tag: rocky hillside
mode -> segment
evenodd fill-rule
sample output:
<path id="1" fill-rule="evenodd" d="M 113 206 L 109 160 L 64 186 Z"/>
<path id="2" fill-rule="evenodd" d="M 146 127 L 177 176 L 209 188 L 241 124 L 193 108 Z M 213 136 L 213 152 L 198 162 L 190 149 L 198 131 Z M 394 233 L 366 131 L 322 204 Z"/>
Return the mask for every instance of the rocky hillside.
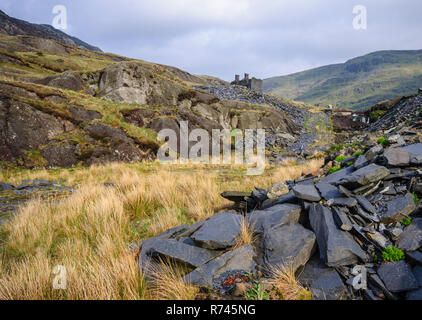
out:
<path id="1" fill-rule="evenodd" d="M 180 121 L 189 121 L 190 128 L 241 130 L 263 128 L 270 132 L 268 142 L 270 147 L 281 147 L 286 140 L 295 141 L 299 128 L 293 117 L 287 116 L 286 110 L 276 105 L 293 105 L 274 98 L 272 104 L 252 99 L 220 99 L 219 96 L 201 88 L 216 86 L 228 86 L 222 81 L 212 77 L 193 75 L 176 68 L 94 51 L 47 39 L 30 36 L 16 36 L 0 35 L 0 159 L 2 166 L 49 167 L 65 167 L 113 161 L 137 161 L 154 158 L 160 143 L 157 139 L 157 133 L 164 128 L 178 129 Z M 308 106 L 301 106 L 307 115 Z M 179 146 L 170 146 L 177 151 Z"/>
<path id="2" fill-rule="evenodd" d="M 68 35 L 61 31 L 56 29 L 49 25 L 42 25 L 30 23 L 25 21 L 10 17 L 7 14 L 0 10 L 0 34 L 15 36 L 20 35 L 31 36 L 40 38 L 53 40 L 70 45 L 75 46 L 82 47 L 93 51 L 97 51 L 102 52 L 99 48 L 86 43 L 77 38 Z"/>
<path id="3" fill-rule="evenodd" d="M 347 61 L 346 63 L 326 66 L 286 76 L 271 78 L 264 80 L 264 90 L 282 97 L 294 100 L 322 106 L 331 105 L 341 109 L 366 109 L 381 101 L 392 99 L 398 96 L 412 94 L 422 87 L 422 50 L 416 51 L 382 51 L 373 53 Z"/>
<path id="4" fill-rule="evenodd" d="M 307 176 L 295 181 L 280 182 L 266 190 L 258 188 L 249 193 L 225 192 L 222 196 L 237 203 L 238 210 L 216 214 L 191 226 L 184 225 L 171 229 L 156 237 L 148 239 L 139 244 L 139 265 L 147 279 L 154 280 L 154 272 L 164 260 L 185 266 L 184 281 L 200 288 L 204 299 L 228 299 L 249 297 L 265 299 L 285 299 L 286 287 L 280 287 L 275 279 L 280 273 L 279 265 L 284 265 L 283 274 L 296 274 L 300 285 L 309 290 L 313 300 L 422 300 L 422 218 L 419 201 L 422 190 L 420 166 L 422 162 L 422 144 L 417 132 L 408 132 L 402 135 L 388 136 L 384 145 L 378 144 L 365 136 L 360 139 L 362 151 L 359 155 L 343 150 L 342 157 L 332 161 L 329 157 L 323 170 L 326 174 Z M 291 291 L 295 288 L 295 299 L 306 299 L 306 294 L 289 282 Z M 251 234 L 250 243 L 239 242 L 245 232 L 245 224 Z"/>

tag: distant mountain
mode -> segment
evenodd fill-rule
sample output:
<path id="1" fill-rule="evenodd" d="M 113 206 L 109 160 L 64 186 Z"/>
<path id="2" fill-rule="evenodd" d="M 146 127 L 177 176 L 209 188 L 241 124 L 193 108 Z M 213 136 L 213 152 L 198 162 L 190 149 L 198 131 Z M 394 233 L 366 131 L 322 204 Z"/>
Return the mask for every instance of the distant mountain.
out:
<path id="1" fill-rule="evenodd" d="M 103 52 L 99 48 L 86 43 L 77 38 L 70 36 L 63 32 L 49 25 L 39 24 L 33 24 L 25 21 L 10 17 L 7 14 L 0 10 L 0 34 L 12 36 L 22 35 L 31 36 L 47 39 L 58 41 L 63 43 L 71 45 L 85 48 L 92 51 L 96 51 Z"/>
<path id="2" fill-rule="evenodd" d="M 398 96 L 414 94 L 422 85 L 422 50 L 413 51 L 380 51 L 349 60 L 345 63 L 330 65 L 290 75 L 271 78 L 264 80 L 264 91 L 286 98 L 322 106 L 331 105 L 339 108 L 358 109 L 368 108 L 381 101 L 392 99 Z"/>

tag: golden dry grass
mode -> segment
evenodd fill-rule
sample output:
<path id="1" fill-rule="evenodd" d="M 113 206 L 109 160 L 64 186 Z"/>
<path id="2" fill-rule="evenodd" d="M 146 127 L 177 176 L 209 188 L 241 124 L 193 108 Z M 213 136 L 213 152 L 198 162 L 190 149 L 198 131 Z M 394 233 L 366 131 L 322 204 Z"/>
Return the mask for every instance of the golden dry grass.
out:
<path id="1" fill-rule="evenodd" d="M 129 244 L 140 241 L 183 223 L 193 223 L 208 217 L 220 208 L 231 203 L 220 197 L 220 193 L 227 190 L 250 191 L 255 186 L 268 187 L 275 182 L 289 180 L 314 171 L 321 165 L 321 161 L 314 160 L 305 164 L 275 168 L 261 176 L 245 176 L 240 168 L 210 168 L 199 166 L 177 166 L 167 167 L 149 163 L 133 165 L 113 164 L 76 169 L 5 172 L 0 172 L 0 181 L 19 182 L 23 179 L 43 178 L 49 180 L 57 180 L 59 176 L 68 180 L 69 184 L 77 186 L 77 191 L 60 203 L 49 203 L 39 200 L 28 203 L 11 221 L 0 228 L 0 299 L 151 299 L 155 296 L 148 292 L 134 256 L 128 249 Z M 53 290 L 52 283 L 54 276 L 51 271 L 59 264 L 67 268 L 67 290 Z M 115 187 L 104 187 L 101 182 L 113 182 Z M 242 241 L 251 241 L 246 235 Z"/>
<path id="2" fill-rule="evenodd" d="M 236 241 L 235 249 L 239 248 L 245 245 L 253 245 L 256 239 L 255 238 L 252 226 L 246 221 L 248 220 L 243 219 L 241 223 L 241 226 L 240 233 L 237 238 Z"/>
<path id="3" fill-rule="evenodd" d="M 285 265 L 274 266 L 270 268 L 269 272 L 271 276 L 270 284 L 276 288 L 277 292 L 282 300 L 311 300 L 311 293 L 301 286 L 297 279 L 295 273 L 295 271 L 289 264 Z"/>

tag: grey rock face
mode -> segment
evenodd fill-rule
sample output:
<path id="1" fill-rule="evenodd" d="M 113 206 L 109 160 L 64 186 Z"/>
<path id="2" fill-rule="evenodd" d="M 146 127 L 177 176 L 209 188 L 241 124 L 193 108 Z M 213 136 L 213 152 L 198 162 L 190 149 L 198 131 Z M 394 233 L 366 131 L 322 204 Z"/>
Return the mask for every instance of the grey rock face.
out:
<path id="1" fill-rule="evenodd" d="M 293 191 L 291 190 L 289 193 L 277 199 L 268 199 L 264 201 L 261 207 L 262 210 L 269 208 L 276 205 L 281 204 L 293 202 L 297 199 Z"/>
<path id="2" fill-rule="evenodd" d="M 336 185 L 344 178 L 351 174 L 355 169 L 354 165 L 351 166 L 343 169 L 342 169 L 331 174 L 327 176 L 320 180 L 320 182 L 332 184 Z"/>
<path id="3" fill-rule="evenodd" d="M 420 286 L 422 289 L 422 268 L 421 266 L 417 266 L 413 268 L 413 273 L 419 284 L 419 288 Z"/>
<path id="4" fill-rule="evenodd" d="M 356 264 L 360 259 L 366 262 L 369 259 L 367 255 L 354 240 L 350 234 L 344 231 L 339 230 L 335 224 L 332 212 L 324 206 L 312 204 L 311 206 L 309 215 L 311 226 L 315 233 L 319 248 L 321 259 L 325 261 L 328 266 L 335 267 Z"/>
<path id="5" fill-rule="evenodd" d="M 419 285 L 417 280 L 413 274 L 410 266 L 403 261 L 398 261 L 400 262 L 386 263 L 382 264 L 378 269 L 377 272 L 389 291 L 394 292 L 402 292 L 417 289 Z"/>
<path id="6" fill-rule="evenodd" d="M 269 208 L 265 210 L 254 211 L 247 215 L 247 219 L 250 225 L 253 229 L 255 233 L 262 233 L 266 229 L 274 228 L 280 226 L 291 223 L 297 223 L 299 220 L 301 212 L 301 208 L 299 205 L 289 204 L 281 204 Z"/>
<path id="7" fill-rule="evenodd" d="M 230 251 L 203 265 L 185 276 L 185 282 L 198 286 L 207 286 L 211 287 L 213 283 L 213 280 L 223 273 L 234 270 L 242 270 L 249 273 L 254 274 L 256 265 L 254 258 L 255 255 L 252 246 L 247 245 L 232 251 Z"/>
<path id="8" fill-rule="evenodd" d="M 381 154 L 383 151 L 384 150 L 382 145 L 378 144 L 370 149 L 370 150 L 366 152 L 365 156 L 368 161 L 369 161 L 373 160 L 376 156 Z"/>
<path id="9" fill-rule="evenodd" d="M 337 187 L 331 184 L 324 182 L 320 182 L 316 184 L 316 187 L 319 191 L 323 199 L 328 200 L 332 199 L 339 198 L 342 196 Z"/>
<path id="10" fill-rule="evenodd" d="M 333 199 L 333 205 L 340 206 L 349 207 L 349 208 L 357 206 L 358 203 L 356 199 L 350 198 L 337 198 Z"/>
<path id="11" fill-rule="evenodd" d="M 228 213 L 220 213 L 215 215 L 205 222 L 191 237 L 196 242 L 203 248 L 212 249 L 223 249 L 234 246 L 236 243 L 236 239 L 241 230 L 241 225 L 243 217 L 239 215 L 227 212 Z"/>
<path id="12" fill-rule="evenodd" d="M 176 240 L 172 239 L 156 239 L 158 240 L 151 244 L 151 248 L 147 254 L 154 258 L 158 258 L 174 260 L 178 262 L 186 264 L 192 267 L 198 267 L 211 260 L 217 257 L 220 253 L 217 251 L 200 248 L 185 244 Z"/>
<path id="13" fill-rule="evenodd" d="M 421 143 L 417 143 L 417 144 L 410 145 L 403 148 L 405 150 L 408 152 L 409 152 L 410 158 L 410 163 L 418 165 L 418 164 L 422 164 L 422 145 Z"/>
<path id="14" fill-rule="evenodd" d="M 363 186 L 382 180 L 390 174 L 390 172 L 387 168 L 374 164 L 370 165 L 362 168 L 354 172 L 349 176 L 342 179 L 339 183 L 343 185 L 348 184 L 355 184 Z"/>
<path id="15" fill-rule="evenodd" d="M 422 218 L 418 218 L 413 221 L 412 224 L 405 228 L 403 232 L 399 237 L 397 243 L 398 248 L 405 251 L 415 251 L 422 247 Z"/>
<path id="16" fill-rule="evenodd" d="M 420 288 L 420 289 L 408 292 L 407 295 L 406 300 L 414 300 L 418 301 L 422 300 L 422 288 Z"/>
<path id="17" fill-rule="evenodd" d="M 2 191 L 13 190 L 14 188 L 14 186 L 10 184 L 6 183 L 4 183 L 0 182 L 0 191 Z"/>
<path id="18" fill-rule="evenodd" d="M 386 223 L 390 223 L 397 222 L 401 221 L 411 214 L 416 208 L 412 194 L 408 193 L 405 195 L 392 200 L 387 203 L 387 211 L 381 214 L 381 222 Z"/>
<path id="19" fill-rule="evenodd" d="M 352 223 L 346 214 L 342 211 L 340 209 L 334 208 L 333 211 L 333 217 L 336 224 L 341 230 L 346 231 L 350 231 L 353 229 L 353 225 Z"/>
<path id="20" fill-rule="evenodd" d="M 410 160 L 410 156 L 409 152 L 402 148 L 389 148 L 384 152 L 384 156 L 387 160 L 388 164 L 391 166 L 404 166 L 408 165 Z"/>
<path id="21" fill-rule="evenodd" d="M 338 273 L 333 269 L 326 266 L 323 261 L 316 257 L 314 257 L 309 261 L 300 275 L 299 278 L 300 283 L 310 288 L 313 300 L 340 300 L 345 298 L 347 293 L 346 288 Z"/>
<path id="22" fill-rule="evenodd" d="M 355 197 L 359 204 L 367 211 L 372 214 L 376 215 L 377 213 L 376 209 L 375 208 L 365 197 L 358 195 L 355 196 Z"/>
<path id="23" fill-rule="evenodd" d="M 407 254 L 408 257 L 411 262 L 422 266 L 422 252 L 416 251 L 415 252 L 411 252 Z"/>
<path id="24" fill-rule="evenodd" d="M 320 196 L 318 191 L 313 184 L 311 185 L 296 185 L 293 189 L 294 192 L 297 198 L 304 200 L 313 202 L 317 202 L 321 200 L 321 196 Z"/>
<path id="25" fill-rule="evenodd" d="M 299 267 L 304 266 L 312 255 L 316 239 L 314 233 L 306 229 L 299 224 L 290 224 L 266 230 L 264 234 L 263 246 L 264 248 L 264 261 L 267 267 L 285 265 L 290 265 L 296 271 Z"/>
<path id="26" fill-rule="evenodd" d="M 369 160 L 367 159 L 365 155 L 360 155 L 362 156 L 359 156 L 354 165 L 356 169 L 359 169 L 368 165 L 369 164 Z"/>
<path id="27" fill-rule="evenodd" d="M 270 188 L 267 195 L 268 199 L 275 199 L 280 197 L 288 193 L 289 193 L 289 187 L 285 184 L 283 182 L 279 182 L 270 187 Z"/>

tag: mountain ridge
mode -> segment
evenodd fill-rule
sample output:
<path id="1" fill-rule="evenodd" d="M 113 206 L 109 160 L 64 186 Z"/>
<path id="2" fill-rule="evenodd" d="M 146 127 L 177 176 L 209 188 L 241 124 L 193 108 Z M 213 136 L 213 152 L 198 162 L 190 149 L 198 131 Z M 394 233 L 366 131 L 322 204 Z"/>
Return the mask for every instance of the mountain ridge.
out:
<path id="1" fill-rule="evenodd" d="M 11 36 L 15 36 L 22 35 L 31 36 L 58 41 L 67 44 L 71 45 L 85 48 L 91 51 L 95 51 L 102 52 L 100 48 L 89 44 L 75 37 L 69 35 L 55 28 L 50 25 L 44 24 L 36 24 L 8 16 L 4 11 L 0 10 L 0 33 Z"/>
<path id="2" fill-rule="evenodd" d="M 343 63 L 327 65 L 284 76 L 268 78 L 264 80 L 264 91 L 291 99 L 317 105 L 333 105 L 339 108 L 357 109 L 364 109 L 369 108 L 380 101 L 393 99 L 398 96 L 412 94 L 422 86 L 422 50 L 383 50 L 370 53 L 366 55 L 350 59 Z"/>

